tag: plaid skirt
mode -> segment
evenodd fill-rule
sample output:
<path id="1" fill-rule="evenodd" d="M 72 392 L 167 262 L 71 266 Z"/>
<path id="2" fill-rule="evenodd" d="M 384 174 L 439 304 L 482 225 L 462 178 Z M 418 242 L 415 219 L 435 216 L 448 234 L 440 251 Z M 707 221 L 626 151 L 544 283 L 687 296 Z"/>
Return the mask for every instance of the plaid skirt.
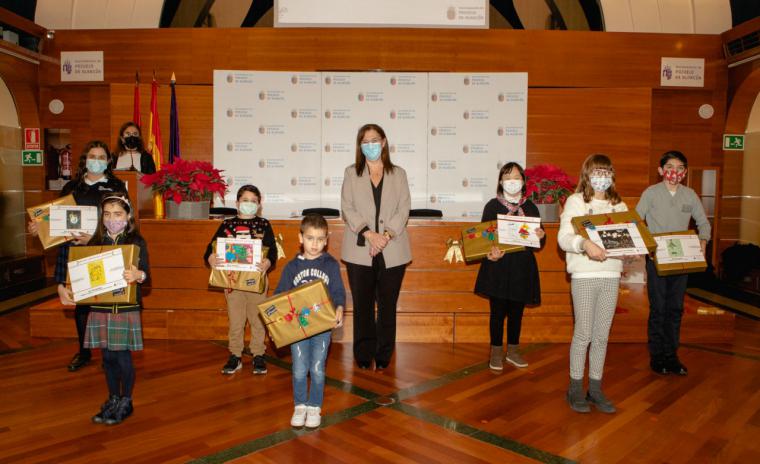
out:
<path id="1" fill-rule="evenodd" d="M 100 348 L 115 351 L 121 351 L 125 350 L 136 351 L 143 349 L 143 342 L 140 311 L 133 311 L 116 314 L 97 312 L 90 312 L 88 317 L 84 343 L 84 348 Z"/>

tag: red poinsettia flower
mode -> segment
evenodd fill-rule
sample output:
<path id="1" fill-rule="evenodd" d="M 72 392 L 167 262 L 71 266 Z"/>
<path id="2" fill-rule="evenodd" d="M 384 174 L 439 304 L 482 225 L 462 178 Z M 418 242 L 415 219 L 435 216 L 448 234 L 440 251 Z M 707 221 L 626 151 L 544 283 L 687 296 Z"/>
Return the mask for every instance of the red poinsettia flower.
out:
<path id="1" fill-rule="evenodd" d="M 160 171 L 142 176 L 141 181 L 145 186 L 151 186 L 154 192 L 159 192 L 165 200 L 172 200 L 179 204 L 182 201 L 210 201 L 215 194 L 222 196 L 227 192 L 227 184 L 222 175 L 222 171 L 214 168 L 211 163 L 203 161 L 189 161 L 181 159 L 172 164 L 164 165 Z"/>
<path id="2" fill-rule="evenodd" d="M 565 173 L 561 168 L 553 165 L 546 164 L 532 167 L 525 170 L 526 182 L 526 196 L 535 203 L 540 204 L 559 203 L 564 204 L 565 200 L 575 189 L 576 181 Z"/>

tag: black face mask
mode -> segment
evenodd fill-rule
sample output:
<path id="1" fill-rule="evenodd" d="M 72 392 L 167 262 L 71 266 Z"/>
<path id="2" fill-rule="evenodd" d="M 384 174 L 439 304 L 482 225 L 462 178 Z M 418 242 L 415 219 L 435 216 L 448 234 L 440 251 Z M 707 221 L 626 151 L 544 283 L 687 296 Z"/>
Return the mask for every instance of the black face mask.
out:
<path id="1" fill-rule="evenodd" d="M 140 137 L 138 136 L 130 135 L 132 136 L 125 137 L 124 140 L 124 144 L 126 148 L 133 150 L 137 149 L 140 145 Z"/>

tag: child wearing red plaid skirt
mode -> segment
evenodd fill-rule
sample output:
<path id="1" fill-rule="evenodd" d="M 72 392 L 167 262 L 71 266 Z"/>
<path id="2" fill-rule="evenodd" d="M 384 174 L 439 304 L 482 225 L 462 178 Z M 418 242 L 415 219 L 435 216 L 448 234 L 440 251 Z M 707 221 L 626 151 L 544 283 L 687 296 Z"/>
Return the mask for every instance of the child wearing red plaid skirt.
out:
<path id="1" fill-rule="evenodd" d="M 140 235 L 132 213 L 132 208 L 126 193 L 105 194 L 101 202 L 101 214 L 99 225 L 89 245 L 135 245 L 139 247 L 139 262 L 137 267 L 133 265 L 122 274 L 128 284 L 137 283 L 137 304 L 93 305 L 88 318 L 84 344 L 88 348 L 101 348 L 105 376 L 110 396 L 101 407 L 100 411 L 92 417 L 92 422 L 110 425 L 119 424 L 133 413 L 132 392 L 135 380 L 135 370 L 133 365 L 131 351 L 143 350 L 143 344 L 140 313 L 142 302 L 140 286 L 148 279 L 149 267 L 147 245 L 145 241 Z"/>

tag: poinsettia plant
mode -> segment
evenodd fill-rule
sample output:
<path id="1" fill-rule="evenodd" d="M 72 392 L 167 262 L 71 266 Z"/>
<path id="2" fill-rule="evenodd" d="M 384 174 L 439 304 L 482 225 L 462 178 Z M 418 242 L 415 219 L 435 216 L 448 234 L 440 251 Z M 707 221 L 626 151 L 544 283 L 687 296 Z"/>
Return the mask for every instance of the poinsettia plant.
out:
<path id="1" fill-rule="evenodd" d="M 143 184 L 152 187 L 153 192 L 159 192 L 165 200 L 172 200 L 178 204 L 184 201 L 210 201 L 216 193 L 223 197 L 227 190 L 227 183 L 221 175 L 221 170 L 215 169 L 211 163 L 203 161 L 191 161 L 180 159 L 171 164 L 163 165 L 161 169 L 153 174 L 146 174 L 140 179 Z"/>
<path id="2" fill-rule="evenodd" d="M 537 204 L 544 204 L 559 203 L 563 205 L 568 196 L 575 190 L 576 180 L 572 178 L 560 168 L 554 165 L 548 164 L 544 164 L 525 169 L 526 183 L 526 196 L 533 202 Z"/>

